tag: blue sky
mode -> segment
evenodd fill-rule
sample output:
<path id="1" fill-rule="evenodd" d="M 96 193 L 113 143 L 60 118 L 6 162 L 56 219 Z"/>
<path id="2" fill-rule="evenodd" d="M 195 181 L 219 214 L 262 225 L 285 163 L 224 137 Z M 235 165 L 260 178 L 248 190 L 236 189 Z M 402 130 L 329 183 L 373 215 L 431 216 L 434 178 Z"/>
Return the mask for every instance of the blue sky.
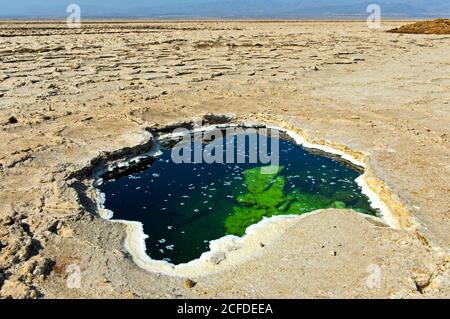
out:
<path id="1" fill-rule="evenodd" d="M 119 17 L 154 18 L 213 17 L 224 18 L 278 18 L 339 17 L 364 17 L 367 5 L 371 3 L 377 3 L 381 5 L 383 15 L 394 17 L 450 17 L 450 0 L 127 0 L 14 0 L 0 0 L 0 18 L 61 18 L 67 16 L 66 11 L 67 4 L 74 3 L 80 5 L 83 17 L 94 17 L 115 18 Z"/>

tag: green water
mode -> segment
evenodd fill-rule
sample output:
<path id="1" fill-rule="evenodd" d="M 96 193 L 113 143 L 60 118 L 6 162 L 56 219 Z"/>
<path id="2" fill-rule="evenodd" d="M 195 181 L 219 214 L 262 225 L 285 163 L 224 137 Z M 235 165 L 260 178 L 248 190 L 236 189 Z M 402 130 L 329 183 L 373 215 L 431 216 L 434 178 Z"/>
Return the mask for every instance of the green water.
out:
<path id="1" fill-rule="evenodd" d="M 229 234 L 240 236 L 244 234 L 247 227 L 260 221 L 265 217 L 280 215 L 298 215 L 325 208 L 348 208 L 364 214 L 378 215 L 378 212 L 371 207 L 367 197 L 363 195 L 355 180 L 362 172 L 336 159 L 314 153 L 287 140 L 279 139 L 280 165 L 270 174 L 261 174 L 261 167 L 266 166 L 260 163 L 227 164 L 223 163 L 177 164 L 172 161 L 170 148 L 163 148 L 161 155 L 119 172 L 109 173 L 103 177 L 105 181 L 99 188 L 106 196 L 105 207 L 114 212 L 114 219 L 140 221 L 147 236 L 146 243 L 147 254 L 154 259 L 168 261 L 175 264 L 183 263 L 196 259 L 204 252 L 209 250 L 209 242 Z M 243 151 L 234 146 L 234 151 Z"/>

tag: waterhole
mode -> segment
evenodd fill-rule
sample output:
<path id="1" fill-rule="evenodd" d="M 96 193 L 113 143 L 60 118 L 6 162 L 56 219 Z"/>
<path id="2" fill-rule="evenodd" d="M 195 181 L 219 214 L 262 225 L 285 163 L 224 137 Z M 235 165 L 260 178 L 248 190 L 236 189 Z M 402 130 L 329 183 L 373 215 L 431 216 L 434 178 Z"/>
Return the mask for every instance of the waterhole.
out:
<path id="1" fill-rule="evenodd" d="M 177 163 L 173 158 L 174 145 L 180 141 L 169 138 L 160 139 L 158 146 L 159 150 L 157 154 L 135 164 L 102 174 L 99 189 L 104 195 L 104 207 L 113 212 L 113 219 L 140 222 L 147 237 L 145 243 L 147 253 L 153 260 L 164 260 L 174 264 L 185 263 L 198 258 L 209 249 L 209 242 L 227 235 L 243 236 L 248 226 L 259 222 L 265 217 L 280 215 L 300 215 L 319 209 L 329 208 L 350 209 L 364 214 L 379 215 L 379 212 L 371 207 L 369 200 L 361 191 L 360 187 L 354 180 L 363 173 L 361 168 L 355 167 L 337 157 L 304 148 L 282 134 L 273 134 L 273 130 L 264 135 L 259 132 L 230 134 L 215 138 L 216 145 L 223 145 L 223 162 L 207 163 L 203 161 L 196 163 Z M 278 161 L 277 166 L 258 160 L 250 162 L 253 152 L 260 144 L 252 145 L 255 139 L 267 138 L 268 154 L 273 155 L 273 145 L 278 145 Z M 195 141 L 184 142 L 184 151 L 191 150 L 194 157 Z M 227 152 L 234 152 L 232 163 L 225 160 Z M 212 141 L 203 141 L 199 147 L 204 151 Z M 235 159 L 239 156 L 246 161 L 240 163 Z M 266 171 L 260 169 L 271 167 Z"/>

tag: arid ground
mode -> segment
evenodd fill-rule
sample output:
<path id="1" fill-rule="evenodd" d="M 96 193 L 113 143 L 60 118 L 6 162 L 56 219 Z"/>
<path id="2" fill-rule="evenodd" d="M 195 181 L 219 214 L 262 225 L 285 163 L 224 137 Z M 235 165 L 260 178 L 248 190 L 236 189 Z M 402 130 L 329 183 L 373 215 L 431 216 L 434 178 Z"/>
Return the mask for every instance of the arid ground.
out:
<path id="1" fill-rule="evenodd" d="M 385 22 L 381 30 L 369 30 L 364 22 L 126 22 L 84 23 L 81 29 L 69 29 L 62 23 L 0 22 L 0 143 L 0 296 L 4 298 L 53 298 L 57 297 L 118 298 L 279 297 L 295 298 L 384 297 L 388 298 L 449 297 L 450 187 L 450 35 L 393 34 L 384 32 L 405 22 Z M 398 220 L 400 226 L 396 230 L 377 220 L 346 210 L 325 210 L 293 221 L 272 240 L 253 246 L 254 253 L 237 265 L 227 266 L 227 259 L 211 264 L 219 270 L 215 274 L 192 276 L 195 285 L 184 278 L 146 271 L 138 267 L 123 246 L 126 226 L 98 217 L 97 201 L 86 178 L 94 166 L 137 152 L 151 142 L 149 132 L 205 115 L 209 122 L 219 121 L 272 123 L 301 132 L 308 140 L 345 150 L 365 161 L 373 189 L 384 200 Z M 81 269 L 81 282 L 79 288 L 67 284 L 73 264 Z M 381 278 L 378 284 L 373 279 L 374 274 Z"/>

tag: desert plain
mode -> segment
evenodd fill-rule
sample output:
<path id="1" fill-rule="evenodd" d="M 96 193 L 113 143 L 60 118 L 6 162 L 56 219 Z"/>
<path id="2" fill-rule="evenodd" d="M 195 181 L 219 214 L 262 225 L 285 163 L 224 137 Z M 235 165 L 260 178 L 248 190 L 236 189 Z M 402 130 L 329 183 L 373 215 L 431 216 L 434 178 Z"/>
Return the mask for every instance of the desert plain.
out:
<path id="1" fill-rule="evenodd" d="M 0 27 L 0 298 L 378 298 L 450 298 L 449 279 L 450 210 L 450 35 L 393 34 L 385 31 L 403 25 L 405 21 L 383 21 L 382 29 L 370 30 L 364 21 L 190 21 L 186 22 L 130 21 L 83 22 L 81 29 L 69 29 L 63 22 L 2 22 Z M 249 123 L 272 124 L 297 131 L 310 141 L 343 150 L 365 162 L 370 185 L 390 209 L 397 221 L 397 227 L 390 227 L 382 221 L 346 210 L 325 210 L 292 220 L 266 242 L 254 243 L 253 252 L 238 263 L 228 264 L 226 256 L 211 262 L 210 268 L 218 270 L 188 277 L 148 271 L 138 267 L 125 247 L 126 225 L 101 218 L 98 211 L 98 202 L 88 177 L 94 167 L 139 152 L 151 144 L 153 133 L 184 125 L 199 117 L 207 123 Z M 82 272 L 79 286 L 67 284 L 73 264 Z M 373 285 L 374 268 L 381 281 Z M 238 244 L 229 251 L 241 249 Z"/>

